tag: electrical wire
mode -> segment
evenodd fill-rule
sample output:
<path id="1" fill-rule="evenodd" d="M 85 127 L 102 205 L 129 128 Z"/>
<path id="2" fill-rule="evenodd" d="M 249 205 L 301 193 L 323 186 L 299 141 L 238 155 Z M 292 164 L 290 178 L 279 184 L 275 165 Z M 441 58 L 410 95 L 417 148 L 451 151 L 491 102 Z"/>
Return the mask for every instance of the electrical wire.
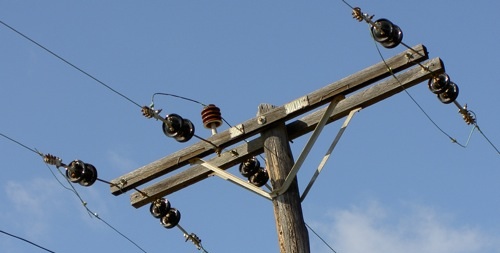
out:
<path id="1" fill-rule="evenodd" d="M 89 208 L 86 201 L 83 200 L 81 196 L 73 185 L 66 176 L 62 173 L 60 169 L 58 168 L 59 173 L 64 177 L 73 190 L 69 190 L 71 191 L 75 194 L 80 201 L 83 206 L 91 217 L 93 216 L 102 222 L 132 244 L 140 250 L 145 253 L 147 253 L 145 250 L 132 240 L 124 234 L 110 224 L 99 216 L 98 214 L 90 209 Z"/>
<path id="2" fill-rule="evenodd" d="M 118 95 L 135 105 L 141 108 L 142 106 L 128 97 L 114 89 L 110 86 L 105 83 L 94 76 L 75 65 L 64 58 L 36 41 L 18 30 L 11 26 L 0 20 L 0 24 L 1 24 L 8 28 L 19 35 L 36 45 L 50 54 L 67 64 L 78 71 L 92 79 L 108 89 Z"/>
<path id="3" fill-rule="evenodd" d="M 35 149 L 29 147 L 14 139 L 4 134 L 0 133 L 1 136 L 9 140 L 26 149 L 41 156 L 43 156 L 43 154 L 39 152 Z"/>
<path id="4" fill-rule="evenodd" d="M 57 166 L 57 170 L 61 176 L 65 178 L 70 187 L 65 186 L 50 169 L 50 167 L 46 164 L 48 168 L 51 173 L 61 186 L 67 190 L 71 191 L 79 200 L 87 211 L 89 216 L 93 216 L 101 221 L 117 233 L 134 245 L 143 252 L 148 253 L 128 237 L 107 222 L 105 220 L 98 216 L 98 214 L 89 209 L 86 202 L 83 199 L 76 189 L 66 176 L 62 172 Z M 26 149 L 43 157 L 43 153 L 42 153 L 35 149 L 30 148 L 26 145 L 4 134 L 0 133 L 0 135 L 20 146 Z M 104 180 L 99 181 L 110 183 Z"/>
<path id="5" fill-rule="evenodd" d="M 408 96 L 413 102 L 421 111 L 426 117 L 439 131 L 450 139 L 452 143 L 456 144 L 463 148 L 467 148 L 471 139 L 473 133 L 476 128 L 499 155 L 500 153 L 496 147 L 489 139 L 480 129 L 476 121 L 475 121 L 465 144 L 458 142 L 456 138 L 454 138 L 440 127 L 430 116 L 416 100 L 407 90 L 402 84 L 403 83 L 399 80 L 385 60 L 376 41 L 372 36 L 375 46 L 379 55 L 386 66 L 389 72 L 393 78 L 397 81 L 399 85 Z M 410 49 L 418 54 L 421 54 L 403 42 L 402 41 L 401 44 Z M 434 73 L 426 67 L 419 63 L 421 67 L 432 74 Z M 469 112 L 471 111 L 466 111 Z"/>
<path id="6" fill-rule="evenodd" d="M 316 231 L 306 223 L 305 222 L 306 227 L 316 235 L 326 246 L 332 250 L 332 252 L 337 253 L 333 248 L 333 247 L 330 246 Z"/>
<path id="7" fill-rule="evenodd" d="M 50 250 L 35 243 L 31 241 L 26 239 L 12 234 L 4 231 L 2 230 L 0 230 L 0 233 L 2 233 L 9 236 L 23 241 L 41 249 L 47 251 L 45 252 L 55 253 L 55 251 Z"/>

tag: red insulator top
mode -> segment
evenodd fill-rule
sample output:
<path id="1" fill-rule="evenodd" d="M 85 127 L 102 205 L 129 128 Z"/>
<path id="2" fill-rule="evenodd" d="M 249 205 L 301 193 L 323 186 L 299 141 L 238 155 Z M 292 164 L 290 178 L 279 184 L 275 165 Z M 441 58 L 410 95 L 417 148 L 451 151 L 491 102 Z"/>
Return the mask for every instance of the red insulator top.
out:
<path id="1" fill-rule="evenodd" d="M 203 123 L 205 128 L 211 129 L 211 128 L 215 127 L 215 128 L 219 127 L 222 123 L 222 118 L 221 113 L 219 108 L 213 104 L 210 104 L 205 107 L 204 108 L 201 113 Z"/>

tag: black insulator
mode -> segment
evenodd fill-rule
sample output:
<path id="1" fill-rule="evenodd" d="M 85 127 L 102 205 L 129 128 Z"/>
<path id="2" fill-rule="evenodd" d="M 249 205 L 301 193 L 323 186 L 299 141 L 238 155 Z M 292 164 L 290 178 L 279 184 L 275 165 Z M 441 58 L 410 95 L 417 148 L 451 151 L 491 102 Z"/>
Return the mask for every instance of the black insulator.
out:
<path id="1" fill-rule="evenodd" d="M 168 229 L 172 228 L 178 225 L 179 222 L 181 218 L 181 214 L 180 213 L 177 209 L 173 208 L 170 208 L 170 209 L 165 216 L 161 217 L 160 221 L 163 226 Z"/>
<path id="2" fill-rule="evenodd" d="M 371 26 L 371 31 L 374 39 L 378 42 L 383 46 L 387 48 L 393 48 L 399 45 L 403 38 L 403 33 L 399 26 L 395 25 L 390 21 L 386 19 L 380 19 L 375 22 L 375 25 Z"/>
<path id="3" fill-rule="evenodd" d="M 450 86 L 444 92 L 437 95 L 439 100 L 443 103 L 446 104 L 448 104 L 454 102 L 458 96 L 459 92 L 459 88 L 458 87 L 455 83 L 451 82 L 450 81 Z"/>
<path id="4" fill-rule="evenodd" d="M 240 174 L 247 178 L 254 174 L 259 170 L 260 166 L 260 162 L 254 157 L 253 157 L 240 164 L 239 168 Z"/>
<path id="5" fill-rule="evenodd" d="M 264 185 L 268 182 L 269 178 L 269 176 L 267 172 L 264 168 L 259 168 L 259 170 L 255 173 L 249 177 L 249 182 L 254 185 L 258 187 L 260 187 Z"/>
<path id="6" fill-rule="evenodd" d="M 182 127 L 178 134 L 174 138 L 179 142 L 186 142 L 188 141 L 194 136 L 195 128 L 193 124 L 190 120 L 186 119 L 183 119 L 183 122 Z"/>
<path id="7" fill-rule="evenodd" d="M 154 217 L 159 219 L 167 214 L 171 207 L 170 203 L 167 199 L 163 198 L 161 198 L 151 203 L 150 208 L 150 212 L 152 215 Z"/>
<path id="8" fill-rule="evenodd" d="M 435 94 L 440 94 L 446 91 L 450 86 L 450 80 L 449 76 L 445 73 L 439 75 L 438 76 L 433 78 L 428 81 L 428 86 L 432 93 L 433 92 Z"/>
<path id="9" fill-rule="evenodd" d="M 169 137 L 174 137 L 178 135 L 182 129 L 183 125 L 183 118 L 180 116 L 176 114 L 170 114 L 165 117 L 165 119 L 168 123 L 163 122 L 162 128 L 165 135 Z"/>
<path id="10" fill-rule="evenodd" d="M 208 106 L 204 107 L 201 113 L 202 119 L 202 121 L 204 125 L 204 127 L 210 129 L 219 127 L 222 123 L 222 118 L 221 113 L 219 108 L 213 104 L 209 104 Z"/>
<path id="11" fill-rule="evenodd" d="M 85 163 L 83 161 L 79 160 L 75 160 L 69 164 L 66 171 L 66 175 L 69 180 L 74 183 L 78 183 L 83 186 L 91 186 L 97 179 L 97 171 L 95 167 L 91 164 Z"/>
<path id="12" fill-rule="evenodd" d="M 176 114 L 170 114 L 165 117 L 165 119 L 168 123 L 163 122 L 162 128 L 165 135 L 169 137 L 173 137 L 175 139 L 180 142 L 186 142 L 190 140 L 194 135 L 195 128 L 192 122 L 188 119 L 184 119 L 180 116 Z"/>

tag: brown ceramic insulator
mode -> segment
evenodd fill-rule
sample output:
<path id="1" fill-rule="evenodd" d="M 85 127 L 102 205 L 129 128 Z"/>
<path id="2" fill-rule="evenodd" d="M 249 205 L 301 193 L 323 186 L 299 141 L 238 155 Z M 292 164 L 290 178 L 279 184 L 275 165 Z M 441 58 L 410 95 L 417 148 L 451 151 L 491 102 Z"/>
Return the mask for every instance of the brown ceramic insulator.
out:
<path id="1" fill-rule="evenodd" d="M 202 119 L 203 124 L 205 128 L 211 129 L 219 127 L 222 123 L 222 118 L 220 110 L 218 107 L 212 104 L 207 105 L 209 106 L 204 107 L 204 108 L 201 113 Z"/>

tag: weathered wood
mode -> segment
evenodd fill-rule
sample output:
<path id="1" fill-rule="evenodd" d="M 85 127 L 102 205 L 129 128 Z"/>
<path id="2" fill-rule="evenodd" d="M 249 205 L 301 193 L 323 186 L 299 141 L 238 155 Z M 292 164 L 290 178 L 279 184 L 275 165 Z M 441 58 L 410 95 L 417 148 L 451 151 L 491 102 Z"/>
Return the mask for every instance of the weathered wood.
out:
<path id="1" fill-rule="evenodd" d="M 202 158 L 211 154 L 216 153 L 213 144 L 222 149 L 248 138 L 272 126 L 275 122 L 288 120 L 328 103 L 335 95 L 347 95 L 385 78 L 390 75 L 387 69 L 387 65 L 391 68 L 394 73 L 410 67 L 428 58 L 427 49 L 422 45 L 418 45 L 387 60 L 371 66 L 359 72 L 324 87 L 311 93 L 272 110 L 263 115 L 266 117 L 266 124 L 260 124 L 257 118 L 252 118 L 237 126 L 208 138 L 209 143 L 202 141 L 174 153 L 135 170 L 111 181 L 111 193 L 115 195 L 119 195 L 127 191 L 175 170 L 188 164 L 190 159 L 197 157 Z"/>
<path id="2" fill-rule="evenodd" d="M 282 194 L 277 196 L 272 200 L 273 204 L 280 251 L 282 253 L 293 253 L 297 252 L 306 253 L 310 252 L 308 232 L 304 222 L 297 180 L 295 177 L 287 191 Z M 293 166 L 294 161 L 284 121 L 270 129 L 263 131 L 261 135 L 264 140 L 266 159 L 266 166 L 270 179 L 271 184 L 273 189 L 280 189 Z M 274 108 L 266 103 L 259 106 L 259 115 L 262 115 Z"/>
<path id="3" fill-rule="evenodd" d="M 408 88 L 431 78 L 432 74 L 423 70 L 419 67 L 415 67 L 403 73 L 396 76 L 401 81 L 401 85 L 393 78 L 388 79 L 374 86 L 359 92 L 341 101 L 337 106 L 329 119 L 329 123 L 346 116 L 350 111 L 356 108 L 361 107 L 365 108 L 393 95 L 403 91 L 403 88 Z M 138 208 L 145 205 L 158 198 L 170 194 L 207 178 L 212 172 L 202 166 L 197 165 L 154 184 L 141 190 L 147 196 L 137 193 L 131 194 L 131 203 L 134 207 Z M 211 158 L 208 162 L 222 169 L 227 169 L 235 165 L 240 163 L 250 156 L 257 155 L 263 152 L 263 140 L 259 137 L 232 149 L 239 155 L 235 156 L 229 152 L 222 153 L 220 157 Z M 298 120 L 292 122 L 287 125 L 287 131 L 290 139 L 295 139 L 313 130 L 323 114 L 325 109 L 321 109 Z M 439 57 L 422 64 L 429 67 L 429 70 L 436 74 L 444 73 L 444 67 Z"/>

